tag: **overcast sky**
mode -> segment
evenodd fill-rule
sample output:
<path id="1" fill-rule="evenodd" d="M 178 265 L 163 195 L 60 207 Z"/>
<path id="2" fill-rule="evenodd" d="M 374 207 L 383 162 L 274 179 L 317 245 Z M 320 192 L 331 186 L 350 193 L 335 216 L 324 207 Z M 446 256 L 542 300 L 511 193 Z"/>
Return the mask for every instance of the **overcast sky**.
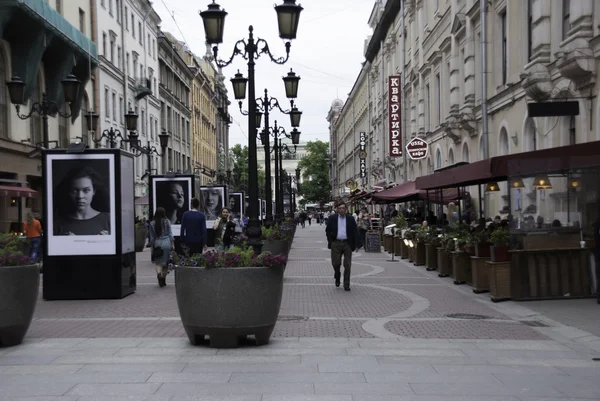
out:
<path id="1" fill-rule="evenodd" d="M 328 142 L 328 125 L 326 118 L 332 102 L 338 97 L 345 101 L 357 77 L 364 59 L 363 52 L 365 40 L 371 32 L 367 22 L 375 0 L 297 0 L 304 8 L 301 15 L 297 37 L 292 43 L 289 62 L 279 66 L 263 55 L 256 63 L 256 86 L 257 96 L 264 95 L 264 88 L 269 89 L 269 95 L 277 98 L 284 109 L 289 109 L 289 102 L 286 98 L 282 78 L 291 69 L 301 77 L 296 105 L 303 113 L 300 129 L 302 143 L 318 139 Z M 277 19 L 273 4 L 281 4 L 284 0 L 216 0 L 227 12 L 224 34 L 224 43 L 219 46 L 219 56 L 223 59 L 230 59 L 235 41 L 248 38 L 248 26 L 253 24 L 255 36 L 266 40 L 272 53 L 277 57 L 285 55 L 284 41 L 278 37 Z M 206 9 L 211 0 L 156 0 L 154 6 L 162 20 L 162 28 L 185 42 L 200 57 L 206 53 L 204 29 L 198 11 Z M 232 104 L 229 111 L 234 121 L 230 128 L 230 147 L 237 143 L 248 145 L 248 119 L 240 113 L 238 105 L 234 100 L 229 79 L 239 70 L 247 77 L 247 62 L 240 55 L 236 60 L 223 70 Z M 289 132 L 289 116 L 274 111 L 270 115 L 271 127 L 275 119 Z M 247 101 L 242 105 L 247 111 Z"/>

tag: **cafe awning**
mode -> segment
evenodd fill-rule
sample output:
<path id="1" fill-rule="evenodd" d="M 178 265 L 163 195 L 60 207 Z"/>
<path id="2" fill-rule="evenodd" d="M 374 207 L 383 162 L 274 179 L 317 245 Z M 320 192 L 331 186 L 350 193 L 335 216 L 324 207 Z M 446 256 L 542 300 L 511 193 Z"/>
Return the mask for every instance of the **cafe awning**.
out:
<path id="1" fill-rule="evenodd" d="M 373 202 L 378 203 L 398 203 L 416 200 L 420 199 L 419 198 L 419 190 L 417 190 L 414 181 L 409 181 L 396 186 L 386 190 L 373 194 Z"/>
<path id="2" fill-rule="evenodd" d="M 492 180 L 493 176 L 491 171 L 492 159 L 487 159 L 472 163 L 462 164 L 456 167 L 451 167 L 426 176 L 416 178 L 416 188 L 422 190 L 428 190 L 448 188 L 481 184 L 486 183 Z"/>
<path id="3" fill-rule="evenodd" d="M 32 197 L 38 197 L 39 193 L 31 188 L 15 186 L 0 186 L 0 196 L 23 197 L 31 198 Z"/>

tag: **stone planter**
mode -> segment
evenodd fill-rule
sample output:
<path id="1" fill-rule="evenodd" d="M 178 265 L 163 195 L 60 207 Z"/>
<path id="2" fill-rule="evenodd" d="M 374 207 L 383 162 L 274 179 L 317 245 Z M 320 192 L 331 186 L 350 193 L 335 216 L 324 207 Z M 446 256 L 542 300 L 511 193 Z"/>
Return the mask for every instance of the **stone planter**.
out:
<path id="1" fill-rule="evenodd" d="M 490 297 L 493 302 L 497 302 L 511 299 L 511 262 L 497 262 L 485 261 L 488 268 L 489 278 L 489 285 Z"/>
<path id="2" fill-rule="evenodd" d="M 450 253 L 440 246 L 437 250 L 437 262 L 439 274 L 437 275 L 440 277 L 448 277 L 452 268 L 452 262 L 451 258 Z"/>
<path id="3" fill-rule="evenodd" d="M 414 253 L 414 265 L 418 266 L 425 265 L 426 263 L 426 252 L 425 243 L 419 242 L 415 242 Z"/>
<path id="4" fill-rule="evenodd" d="M 175 272 L 176 297 L 182 324 L 192 345 L 199 345 L 204 339 L 205 335 L 209 336 L 211 348 L 238 348 L 240 340 L 249 335 L 254 335 L 257 345 L 263 345 L 268 343 L 278 317 L 282 296 L 284 267 L 257 267 L 217 268 L 177 267 Z"/>
<path id="5" fill-rule="evenodd" d="M 509 247 L 507 246 L 492 246 L 491 245 L 490 250 L 491 261 L 497 263 L 506 262 L 510 261 L 509 252 Z"/>
<path id="6" fill-rule="evenodd" d="M 454 280 L 454 284 L 458 285 L 466 283 L 467 281 L 471 279 L 471 275 L 470 256 L 465 252 L 452 252 L 452 268 Z"/>
<path id="7" fill-rule="evenodd" d="M 471 268 L 473 292 L 476 293 L 481 293 L 489 291 L 489 270 L 487 264 L 485 263 L 491 259 L 488 257 L 471 257 Z"/>
<path id="8" fill-rule="evenodd" d="M 136 225 L 135 230 L 135 252 L 142 252 L 144 249 L 146 242 L 147 236 L 147 232 L 146 228 L 142 225 L 138 226 L 139 225 Z"/>
<path id="9" fill-rule="evenodd" d="M 427 269 L 425 270 L 430 271 L 437 270 L 437 253 L 436 246 L 432 244 L 425 244 L 426 254 L 426 263 Z"/>
<path id="10" fill-rule="evenodd" d="M 24 265 L 26 266 L 0 267 L 0 346 L 12 346 L 20 344 L 25 336 L 32 320 L 36 305 L 39 291 L 40 272 L 37 265 Z"/>

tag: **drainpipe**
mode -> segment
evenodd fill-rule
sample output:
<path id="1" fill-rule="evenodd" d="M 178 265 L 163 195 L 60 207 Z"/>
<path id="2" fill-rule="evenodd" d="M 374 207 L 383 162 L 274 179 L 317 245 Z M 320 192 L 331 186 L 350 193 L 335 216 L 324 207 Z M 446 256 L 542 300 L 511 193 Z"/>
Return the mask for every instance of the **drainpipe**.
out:
<path id="1" fill-rule="evenodd" d="M 401 102 L 402 124 L 402 138 L 403 136 L 402 146 L 404 147 L 407 142 L 406 123 L 406 112 L 405 87 L 405 27 L 404 4 L 404 0 L 400 0 L 401 26 L 402 39 L 401 48 Z M 407 169 L 407 157 L 406 150 L 402 148 L 403 164 L 403 174 L 404 182 L 408 182 Z"/>
<path id="2" fill-rule="evenodd" d="M 367 166 L 370 166 L 367 173 L 366 179 L 367 187 L 370 182 L 370 178 L 372 171 L 370 171 L 372 164 L 372 153 L 373 149 L 372 138 L 369 134 L 371 132 L 367 132 L 368 143 L 368 147 L 367 160 L 366 159 Z M 368 97 L 368 108 L 367 106 L 368 114 L 368 119 L 367 128 L 370 130 L 372 122 L 371 119 L 372 118 L 371 113 L 371 94 L 370 69 L 370 62 L 367 69 L 367 81 L 368 91 L 367 89 Z"/>
<path id="3" fill-rule="evenodd" d="M 482 112 L 482 137 L 484 153 L 484 159 L 489 159 L 489 146 L 488 123 L 487 94 L 487 38 L 486 29 L 487 25 L 486 23 L 487 1 L 480 1 L 481 40 L 481 52 L 482 104 L 481 108 Z M 480 209 L 483 207 L 487 215 L 489 207 L 488 197 L 484 196 L 483 205 L 479 205 Z"/>
<path id="4" fill-rule="evenodd" d="M 100 114 L 100 111 L 99 107 L 100 103 L 99 94 L 99 76 L 98 72 L 100 68 L 97 66 L 96 70 L 92 71 L 91 78 L 93 81 L 93 109 L 95 113 Z M 91 39 L 94 43 L 98 43 L 97 37 L 98 35 L 96 30 L 97 24 L 96 0 L 90 0 L 90 12 L 91 16 L 90 21 L 90 29 Z M 97 132 L 94 132 L 93 137 L 95 139 L 97 139 Z"/>

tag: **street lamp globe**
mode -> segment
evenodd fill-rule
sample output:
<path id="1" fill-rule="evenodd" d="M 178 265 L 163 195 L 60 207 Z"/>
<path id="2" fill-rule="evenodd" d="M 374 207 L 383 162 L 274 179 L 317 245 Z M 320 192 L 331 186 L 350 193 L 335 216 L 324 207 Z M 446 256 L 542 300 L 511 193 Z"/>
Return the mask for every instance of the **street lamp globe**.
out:
<path id="1" fill-rule="evenodd" d="M 279 34 L 280 38 L 286 40 L 292 40 L 296 38 L 300 15 L 303 8 L 301 5 L 297 5 L 295 0 L 284 0 L 283 4 L 275 6 L 278 20 Z"/>
<path id="2" fill-rule="evenodd" d="M 86 112 L 84 116 L 86 120 L 87 126 L 88 131 L 92 131 L 96 132 L 97 130 L 99 119 L 99 114 L 95 113 L 95 111 L 91 110 L 87 112 Z"/>
<path id="3" fill-rule="evenodd" d="M 139 136 L 136 131 L 131 131 L 128 137 L 129 143 L 130 141 L 130 146 L 132 149 L 137 147 L 140 145 Z"/>
<path id="4" fill-rule="evenodd" d="M 68 77 L 61 81 L 63 88 L 65 99 L 66 102 L 70 104 L 76 101 L 78 97 L 79 93 L 80 81 L 73 74 L 69 74 Z"/>
<path id="5" fill-rule="evenodd" d="M 290 112 L 290 116 L 291 126 L 294 128 L 299 127 L 301 119 L 302 113 L 295 105 Z"/>
<path id="6" fill-rule="evenodd" d="M 230 80 L 233 86 L 234 96 L 236 100 L 241 100 L 245 99 L 246 95 L 246 87 L 248 79 L 244 77 L 238 70 L 234 77 Z"/>
<path id="7" fill-rule="evenodd" d="M 263 114 L 261 111 L 257 110 L 256 109 L 255 114 L 256 128 L 259 129 L 262 123 L 262 118 Z"/>
<path id="8" fill-rule="evenodd" d="M 158 135 L 160 143 L 161 148 L 164 149 L 168 146 L 168 141 L 170 136 L 169 136 L 168 132 L 164 129 L 160 132 L 162 133 Z"/>
<path id="9" fill-rule="evenodd" d="M 6 82 L 6 85 L 8 88 L 10 99 L 12 104 L 17 105 L 24 104 L 25 93 L 24 91 L 25 87 L 25 83 L 18 76 L 14 75 L 10 81 Z"/>
<path id="10" fill-rule="evenodd" d="M 300 78 L 290 68 L 290 72 L 286 76 L 282 78 L 285 86 L 286 96 L 289 99 L 293 99 L 297 98 L 298 89 L 298 85 Z"/>
<path id="11" fill-rule="evenodd" d="M 296 129 L 298 128 L 294 128 L 291 133 L 292 140 L 292 144 L 297 145 L 299 144 L 299 141 L 301 132 Z"/>
<path id="12" fill-rule="evenodd" d="M 226 11 L 221 9 L 219 5 L 213 0 L 213 3 L 208 5 L 208 9 L 199 13 L 203 21 L 205 31 L 206 43 L 211 44 L 218 44 L 223 42 L 224 24 L 227 13 Z"/>
<path id="13" fill-rule="evenodd" d="M 131 110 L 129 110 L 125 115 L 126 127 L 128 131 L 137 131 L 137 128 L 138 114 L 137 114 Z"/>

